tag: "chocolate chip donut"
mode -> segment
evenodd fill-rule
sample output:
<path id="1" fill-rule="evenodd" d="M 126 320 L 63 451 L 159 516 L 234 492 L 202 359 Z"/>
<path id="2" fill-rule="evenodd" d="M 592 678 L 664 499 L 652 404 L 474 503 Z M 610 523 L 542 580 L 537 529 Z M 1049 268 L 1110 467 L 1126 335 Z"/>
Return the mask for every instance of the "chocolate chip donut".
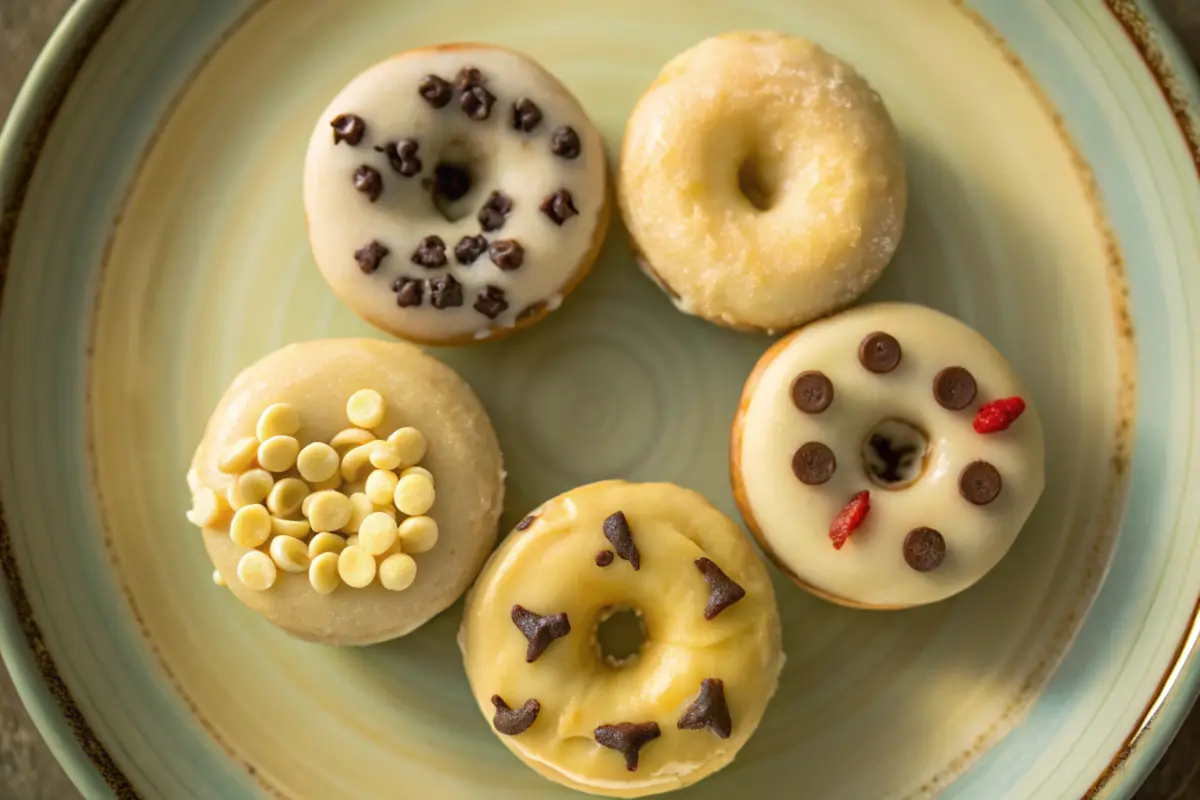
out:
<path id="1" fill-rule="evenodd" d="M 938 601 L 968 588 L 991 570 L 1010 548 L 1044 489 L 1043 428 L 1028 395 L 1006 360 L 983 336 L 956 319 L 922 306 L 889 303 L 863 306 L 811 324 L 780 340 L 763 356 L 747 382 L 732 431 L 731 468 L 735 496 L 744 518 L 777 565 L 799 585 L 831 601 L 859 607 L 902 608 Z"/>
<path id="2" fill-rule="evenodd" d="M 377 327 L 407 339 L 430 344 L 462 343 L 495 337 L 535 322 L 561 303 L 596 259 L 610 217 L 603 141 L 574 97 L 561 83 L 526 55 L 488 45 L 458 44 L 413 50 L 374 66 L 351 81 L 322 113 L 310 140 L 305 167 L 304 194 L 309 235 L 316 262 L 332 289 L 350 308 Z"/>
<path id="3" fill-rule="evenodd" d="M 907 200 L 906 174 L 899 139 L 880 97 L 851 66 L 809 41 L 776 33 L 733 33 L 705 40 L 669 62 L 637 104 L 627 125 L 618 177 L 619 205 L 642 268 L 672 297 L 678 309 L 733 328 L 775 331 L 790 329 L 850 303 L 875 281 L 896 250 L 903 229 Z"/>
<path id="4" fill-rule="evenodd" d="M 738 526 L 693 492 L 668 484 L 638 484 L 610 481 L 577 488 L 549 501 L 524 520 L 495 553 L 470 592 L 459 637 L 468 676 L 477 703 L 505 745 L 538 773 L 565 786 L 597 795 L 634 798 L 687 786 L 728 765 L 754 731 L 775 688 L 782 665 L 780 623 L 766 567 Z M 619 655 L 610 650 L 602 623 L 623 609 L 637 612 L 644 638 L 639 649 L 628 648 Z"/>

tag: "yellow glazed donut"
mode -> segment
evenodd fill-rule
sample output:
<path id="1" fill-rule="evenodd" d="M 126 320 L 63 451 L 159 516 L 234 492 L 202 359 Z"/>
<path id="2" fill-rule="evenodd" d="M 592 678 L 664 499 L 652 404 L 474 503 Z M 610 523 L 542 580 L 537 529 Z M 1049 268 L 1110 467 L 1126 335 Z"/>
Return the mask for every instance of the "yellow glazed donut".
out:
<path id="1" fill-rule="evenodd" d="M 470 592 L 459 639 L 475 700 L 504 744 L 535 771 L 556 782 L 588 793 L 634 798 L 690 785 L 729 764 L 756 728 L 775 689 L 782 664 L 779 622 L 772 587 L 764 564 L 739 527 L 695 493 L 669 484 L 634 484 L 611 480 L 575 489 L 552 500 L 524 520 L 495 553 Z M 645 637 L 639 651 L 621 660 L 604 650 L 598 624 L 620 609 L 637 611 Z"/>
<path id="2" fill-rule="evenodd" d="M 776 33 L 733 33 L 705 40 L 669 62 L 637 104 L 627 126 L 618 177 L 619 205 L 642 268 L 671 295 L 679 309 L 729 327 L 772 331 L 787 330 L 848 304 L 874 282 L 893 255 L 903 231 L 907 199 L 906 175 L 899 138 L 880 97 L 852 67 L 809 41 Z"/>
<path id="3" fill-rule="evenodd" d="M 918 305 L 887 303 L 860 307 L 808 325 L 777 342 L 762 358 L 746 384 L 732 433 L 731 466 L 734 493 L 744 518 L 777 565 L 799 585 L 826 599 L 856 607 L 903 608 L 937 601 L 968 588 L 992 569 L 1010 548 L 1044 489 L 1043 430 L 1036 410 L 1008 362 L 984 337 L 956 319 Z"/>

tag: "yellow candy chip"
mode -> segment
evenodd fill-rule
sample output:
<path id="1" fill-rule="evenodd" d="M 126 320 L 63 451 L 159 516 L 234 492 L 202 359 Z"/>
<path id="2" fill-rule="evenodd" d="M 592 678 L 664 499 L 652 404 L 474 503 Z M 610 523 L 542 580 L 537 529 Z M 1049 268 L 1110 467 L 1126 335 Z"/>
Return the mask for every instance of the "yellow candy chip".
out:
<path id="1" fill-rule="evenodd" d="M 243 584 L 254 591 L 265 591 L 273 586 L 277 577 L 277 569 L 275 564 L 268 555 L 256 550 L 252 550 L 243 555 L 237 566 L 237 574 Z"/>
<path id="2" fill-rule="evenodd" d="M 189 469 L 186 475 L 187 484 L 190 492 L 194 494 L 196 492 L 204 485 L 198 470 L 194 467 Z"/>
<path id="3" fill-rule="evenodd" d="M 332 552 L 325 552 L 313 558 L 308 570 L 310 583 L 314 590 L 323 595 L 327 595 L 333 592 L 340 584 L 339 567 L 339 556 Z"/>
<path id="4" fill-rule="evenodd" d="M 381 555 L 387 552 L 397 540 L 397 525 L 394 519 L 383 513 L 375 512 L 368 516 L 361 524 L 358 533 L 358 546 L 364 549 L 373 556 Z"/>
<path id="5" fill-rule="evenodd" d="M 298 471 L 303 478 L 311 483 L 317 483 L 329 480 L 337 474 L 340 459 L 334 448 L 327 444 L 319 442 L 314 442 L 304 447 L 298 454 L 296 464 Z"/>
<path id="6" fill-rule="evenodd" d="M 349 498 L 340 492 L 333 490 L 325 490 L 314 493 L 308 506 L 307 515 L 311 527 L 314 532 L 328 532 L 337 531 L 350 522 L 353 512 L 353 507 Z"/>
<path id="7" fill-rule="evenodd" d="M 352 448 L 343 458 L 341 464 L 341 477 L 347 481 L 355 481 L 360 471 L 368 465 L 371 453 L 374 448 L 374 442 Z"/>
<path id="8" fill-rule="evenodd" d="M 227 498 L 206 487 L 201 487 L 192 495 L 192 508 L 189 518 L 196 525 L 202 527 L 211 527 L 221 522 L 226 515 L 230 508 Z"/>
<path id="9" fill-rule="evenodd" d="M 399 480 L 398 476 L 391 470 L 382 468 L 374 470 L 368 477 L 365 486 L 365 494 L 375 506 L 391 505 L 396 487 Z"/>
<path id="10" fill-rule="evenodd" d="M 277 403 L 270 406 L 261 414 L 256 427 L 256 433 L 259 441 L 264 442 L 275 436 L 294 436 L 300 429 L 300 417 L 298 411 L 292 406 L 286 403 Z"/>
<path id="11" fill-rule="evenodd" d="M 358 546 L 358 534 L 353 534 L 346 538 L 346 546 Z"/>
<path id="12" fill-rule="evenodd" d="M 212 573 L 212 582 L 218 587 L 225 587 L 226 583 L 222 575 L 218 570 L 214 569 Z"/>
<path id="13" fill-rule="evenodd" d="M 376 427 L 382 423 L 385 415 L 385 405 L 382 396 L 376 391 L 369 389 L 360 389 L 349 398 L 346 408 L 347 417 L 351 423 L 357 427 L 367 429 Z"/>
<path id="14" fill-rule="evenodd" d="M 402 478 L 398 482 L 393 497 L 395 505 L 400 512 L 409 516 L 419 516 L 427 513 L 432 507 L 435 501 L 435 491 L 433 482 L 427 477 L 417 474 L 413 474 Z"/>
<path id="15" fill-rule="evenodd" d="M 277 536 L 271 540 L 269 548 L 270 556 L 273 561 L 279 568 L 291 573 L 299 573 L 307 571 L 310 564 L 307 545 L 300 540 L 289 536 Z"/>
<path id="16" fill-rule="evenodd" d="M 387 443 L 396 449 L 401 459 L 401 466 L 410 467 L 419 464 L 426 454 L 427 443 L 423 434 L 415 428 L 409 427 L 402 427 L 393 432 L 387 439 Z"/>
<path id="17" fill-rule="evenodd" d="M 315 482 L 310 485 L 310 490 L 314 492 L 319 491 L 332 490 L 339 489 L 343 484 L 340 473 L 335 471 L 334 475 L 326 481 Z M 347 491 L 343 491 L 342 494 L 347 494 Z"/>
<path id="18" fill-rule="evenodd" d="M 257 461 L 262 468 L 274 473 L 285 472 L 294 466 L 300 449 L 299 443 L 294 437 L 281 435 L 272 437 L 259 445 L 257 452 Z"/>
<path id="19" fill-rule="evenodd" d="M 416 578 L 417 565 L 413 558 L 406 554 L 394 554 L 389 556 L 381 562 L 378 568 L 379 579 L 384 588 L 393 591 L 402 591 L 410 587 Z"/>
<path id="20" fill-rule="evenodd" d="M 309 523 L 305 520 L 289 520 L 276 517 L 272 517 L 272 532 L 278 536 L 289 537 L 299 539 L 303 539 L 307 537 L 311 531 Z"/>
<path id="21" fill-rule="evenodd" d="M 253 464 L 259 445 L 259 440 L 254 437 L 249 437 L 238 440 L 219 458 L 218 465 L 220 471 L 229 474 L 235 474 L 243 472 Z"/>
<path id="22" fill-rule="evenodd" d="M 248 548 L 257 548 L 267 541 L 271 533 L 271 518 L 266 508 L 261 505 L 255 504 L 244 506 L 236 511 L 230 525 L 230 538 L 238 545 Z"/>
<path id="23" fill-rule="evenodd" d="M 392 471 L 401 465 L 401 453 L 397 447 L 385 441 L 378 441 L 373 444 L 373 448 L 369 456 L 370 463 L 377 469 Z"/>
<path id="24" fill-rule="evenodd" d="M 322 554 L 329 553 L 338 554 L 346 547 L 346 541 L 342 537 L 333 533 L 323 532 L 313 536 L 308 545 L 308 554 L 310 559 L 314 559 Z"/>
<path id="25" fill-rule="evenodd" d="M 413 466 L 405 469 L 400 472 L 400 477 L 402 478 L 411 474 L 418 474 L 423 475 L 433 481 L 435 476 L 426 468 L 418 466 Z"/>
<path id="26" fill-rule="evenodd" d="M 415 554 L 427 552 L 437 544 L 439 532 L 436 521 L 427 516 L 413 516 L 403 521 L 399 527 L 398 534 L 404 552 Z"/>
<path id="27" fill-rule="evenodd" d="M 367 516 L 374 512 L 375 508 L 365 493 L 359 492 L 349 495 L 352 511 L 350 520 L 339 529 L 347 533 L 357 533 L 362 522 Z"/>
<path id="28" fill-rule="evenodd" d="M 359 545 L 349 545 L 338 556 L 338 573 L 342 581 L 353 588 L 363 588 L 371 584 L 376 575 L 377 567 L 374 557 Z"/>
<path id="29" fill-rule="evenodd" d="M 248 504 L 262 503 L 268 496 L 274 485 L 274 477 L 264 469 L 256 468 L 243 473 L 238 476 L 234 484 L 235 488 L 230 496 L 231 504 L 238 508 Z M 232 502 L 235 497 L 238 501 L 236 505 Z"/>
<path id="30" fill-rule="evenodd" d="M 348 449 L 366 444 L 376 440 L 375 436 L 372 432 L 359 428 L 347 428 L 334 435 L 329 444 L 337 450 Z"/>
<path id="31" fill-rule="evenodd" d="M 280 517 L 289 517 L 301 512 L 303 503 L 310 493 L 308 485 L 302 480 L 292 477 L 287 477 L 276 482 L 267 497 L 266 502 L 267 507 L 273 515 Z"/>

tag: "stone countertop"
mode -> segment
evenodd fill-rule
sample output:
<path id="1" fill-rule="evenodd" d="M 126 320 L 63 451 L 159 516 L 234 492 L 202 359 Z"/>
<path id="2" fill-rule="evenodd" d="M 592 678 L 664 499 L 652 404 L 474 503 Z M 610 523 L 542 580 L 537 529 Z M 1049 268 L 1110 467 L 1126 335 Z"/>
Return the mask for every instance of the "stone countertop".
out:
<path id="1" fill-rule="evenodd" d="M 6 672 L 0 669 L 0 797 L 12 800 L 71 800 L 79 795 L 49 752 L 21 704 Z M 6 116 L 19 86 L 39 50 L 68 6 L 71 0 L 0 0 L 0 117 Z M 1192 714 L 1159 765 L 1137 795 L 1137 800 L 1183 800 L 1200 797 L 1200 708 Z M 1155 0 L 1195 62 L 1200 63 L 1200 3 L 1195 0 Z"/>

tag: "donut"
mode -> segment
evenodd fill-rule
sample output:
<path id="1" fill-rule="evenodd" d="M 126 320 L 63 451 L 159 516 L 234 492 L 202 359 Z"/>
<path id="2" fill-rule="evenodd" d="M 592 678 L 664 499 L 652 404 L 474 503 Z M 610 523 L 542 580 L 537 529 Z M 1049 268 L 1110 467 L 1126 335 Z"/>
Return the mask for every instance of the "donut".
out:
<path id="1" fill-rule="evenodd" d="M 971 586 L 996 565 L 1012 545 L 1044 489 L 1044 452 L 1042 424 L 1025 388 L 1006 360 L 982 335 L 950 316 L 916 304 L 884 303 L 859 307 L 808 325 L 781 339 L 763 355 L 746 384 L 732 430 L 731 473 L 735 498 L 746 522 L 777 566 L 803 588 L 831 601 L 855 607 L 898 609 L 939 601 Z"/>
<path id="2" fill-rule="evenodd" d="M 501 452 L 487 414 L 472 391 L 456 373 L 412 344 L 343 338 L 294 344 L 271 353 L 239 374 L 216 405 L 187 476 L 193 501 L 187 518 L 198 527 L 215 571 L 213 580 L 271 623 L 298 638 L 335 645 L 367 645 L 408 634 L 456 601 L 470 585 L 494 545 L 504 496 Z"/>
<path id="3" fill-rule="evenodd" d="M 353 79 L 321 113 L 310 140 L 305 163 L 304 199 L 310 242 L 317 266 L 336 295 L 356 313 L 380 329 L 409 340 L 429 344 L 460 344 L 496 337 L 534 323 L 559 306 L 597 258 L 609 217 L 607 178 L 602 140 L 571 92 L 530 57 L 505 49 L 479 44 L 453 44 L 410 51 L 373 66 Z"/>
<path id="4" fill-rule="evenodd" d="M 520 759 L 546 778 L 577 790 L 614 797 L 638 797 L 688 786 L 730 763 L 758 725 L 782 669 L 780 624 L 767 569 L 741 528 L 696 493 L 673 485 L 606 481 L 577 488 L 551 500 L 523 520 L 492 557 L 468 596 L 459 641 L 474 698 L 500 740 Z M 604 626 L 621 612 L 636 612 L 644 639 L 637 650 L 610 651 Z"/>
<path id="5" fill-rule="evenodd" d="M 871 286 L 892 257 L 903 231 L 907 200 L 906 173 L 898 135 L 880 97 L 851 66 L 809 41 L 776 33 L 731 33 L 705 40 L 670 61 L 635 106 L 627 126 L 619 164 L 618 195 L 620 210 L 642 269 L 669 294 L 679 309 L 727 327 L 771 332 L 787 330 L 845 306 Z"/>

